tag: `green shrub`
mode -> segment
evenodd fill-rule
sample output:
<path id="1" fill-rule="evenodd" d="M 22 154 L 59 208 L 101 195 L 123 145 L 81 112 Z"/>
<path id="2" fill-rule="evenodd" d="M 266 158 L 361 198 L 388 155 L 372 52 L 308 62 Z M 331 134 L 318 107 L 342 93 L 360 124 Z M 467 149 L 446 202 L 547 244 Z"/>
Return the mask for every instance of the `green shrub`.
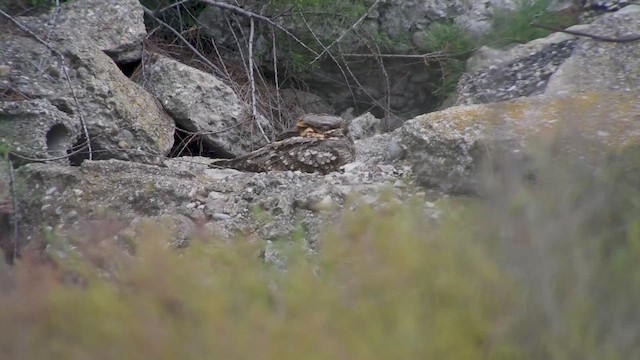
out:
<path id="1" fill-rule="evenodd" d="M 514 43 L 525 43 L 529 41 L 549 35 L 550 31 L 530 26 L 532 22 L 547 25 L 560 26 L 569 25 L 571 19 L 561 15 L 552 13 L 548 10 L 552 0 L 519 0 L 518 6 L 515 11 L 511 11 L 504 9 L 496 9 L 493 14 L 492 30 L 486 37 L 484 41 L 489 45 L 495 47 L 503 46 Z"/>
<path id="2" fill-rule="evenodd" d="M 433 84 L 435 94 L 444 101 L 455 89 L 459 79 L 465 71 L 465 61 L 471 54 L 476 45 L 474 41 L 464 29 L 457 25 L 452 23 L 432 23 L 422 34 L 422 36 L 415 40 L 421 52 L 432 53 L 442 52 L 450 55 L 436 62 L 440 75 L 440 80 L 437 84 Z"/>

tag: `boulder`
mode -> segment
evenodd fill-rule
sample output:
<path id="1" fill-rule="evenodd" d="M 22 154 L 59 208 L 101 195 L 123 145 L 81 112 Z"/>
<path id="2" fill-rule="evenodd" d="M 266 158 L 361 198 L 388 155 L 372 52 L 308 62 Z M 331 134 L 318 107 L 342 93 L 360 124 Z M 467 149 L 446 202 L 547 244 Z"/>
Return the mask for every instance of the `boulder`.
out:
<path id="1" fill-rule="evenodd" d="M 63 111 L 72 121 L 64 122 L 70 134 L 78 135 L 77 144 L 85 143 L 85 126 L 88 133 L 94 159 L 115 158 L 157 163 L 159 158 L 167 154 L 173 145 L 174 123 L 152 96 L 125 76 L 111 58 L 100 49 L 110 47 L 98 44 L 89 37 L 74 37 L 75 32 L 82 32 L 83 27 L 88 26 L 103 29 L 121 28 L 123 36 L 132 32 L 116 25 L 128 25 L 117 21 L 97 24 L 78 15 L 67 16 L 66 11 L 73 13 L 79 9 L 94 15 L 92 19 L 100 19 L 101 8 L 109 15 L 113 4 L 86 0 L 95 7 L 90 11 L 79 4 L 85 1 L 77 1 L 74 6 L 60 8 L 60 16 L 68 21 L 79 20 L 74 26 L 69 23 L 64 27 L 73 28 L 74 33 L 64 36 L 58 32 L 48 47 L 15 29 L 11 32 L 0 34 L 0 62 L 10 69 L 0 83 L 0 92 L 4 94 L 3 100 L 13 102 L 40 99 L 57 108 L 60 112 L 41 113 L 42 121 L 33 124 L 33 131 L 21 133 L 22 139 L 18 139 L 25 149 L 33 149 L 34 153 L 24 153 L 30 157 L 37 157 L 42 148 L 33 148 L 31 144 L 41 144 L 47 141 L 41 136 L 48 133 Z M 26 114 L 24 118 L 16 116 L 2 124 L 10 133 L 19 134 L 22 125 L 32 115 Z M 36 23 L 34 31 L 40 31 L 38 25 L 50 18 L 44 14 L 40 20 L 18 18 L 19 22 Z M 140 16 L 135 27 L 141 26 L 143 20 Z M 97 31 L 92 28 L 88 33 Z"/>
<path id="2" fill-rule="evenodd" d="M 83 0 L 79 1 L 71 1 L 60 4 L 60 11 L 56 13 L 51 13 L 36 17 L 22 17 L 18 20 L 37 34 L 46 34 L 46 38 L 56 43 L 65 42 L 92 42 L 100 50 L 106 53 L 118 64 L 122 64 L 139 61 L 142 54 L 142 41 L 147 34 L 143 19 L 143 11 L 138 0 L 120 0 L 116 2 L 107 2 L 99 0 Z"/>
<path id="3" fill-rule="evenodd" d="M 616 91 L 638 88 L 638 68 L 636 60 L 640 54 L 638 42 L 622 43 L 605 43 L 587 38 L 583 38 L 563 33 L 554 33 L 544 38 L 539 39 L 504 50 L 493 49 L 485 46 L 478 50 L 467 62 L 467 73 L 462 76 L 458 84 L 455 105 L 483 104 L 545 93 L 550 94 L 569 94 L 579 89 L 591 90 L 602 89 L 603 81 L 609 81 L 611 90 Z M 616 12 L 607 14 L 599 18 L 592 23 L 572 26 L 568 30 L 585 32 L 591 34 L 615 37 L 625 34 L 638 33 L 640 20 L 639 5 L 629 5 Z"/>
<path id="4" fill-rule="evenodd" d="M 562 95 L 597 91 L 608 92 L 637 92 L 640 87 L 640 41 L 618 43 L 604 42 L 587 38 L 580 41 L 573 52 L 571 57 L 564 62 L 550 79 L 545 92 L 548 96 Z M 640 33 L 640 5 L 629 5 L 618 11 L 602 16 L 590 25 L 586 32 L 602 36 L 619 37 L 626 35 Z"/>
<path id="5" fill-rule="evenodd" d="M 267 142 L 265 137 L 269 137 L 272 132 L 268 121 L 262 115 L 254 120 L 251 115 L 250 107 L 239 99 L 233 89 L 212 75 L 163 56 L 154 55 L 145 66 L 143 72 L 135 79 L 160 101 L 164 108 L 171 116 L 181 129 L 198 134 L 206 146 L 214 151 L 214 157 L 229 157 L 238 156 L 264 146 Z M 261 135 L 261 129 L 265 131 L 265 136 Z M 256 126 L 257 121 L 261 127 Z"/>
<path id="6" fill-rule="evenodd" d="M 348 122 L 348 126 L 349 134 L 355 139 L 361 139 L 373 136 L 377 133 L 381 132 L 382 125 L 382 121 L 369 113 L 365 113 L 353 119 Z"/>
<path id="7" fill-rule="evenodd" d="M 637 100 L 640 95 L 640 88 L 633 92 L 592 92 L 563 96 L 550 97 L 542 95 L 496 103 L 453 107 L 445 110 L 420 116 L 408 121 L 392 135 L 406 148 L 407 159 L 411 164 L 418 184 L 450 193 L 478 193 L 478 177 L 485 161 L 494 163 L 507 162 L 529 174 L 535 174 L 535 168 L 528 168 L 530 160 L 542 155 L 555 156 L 550 151 L 561 152 L 583 160 L 597 160 L 604 156 L 622 153 L 640 144 L 640 104 Z"/>
<path id="8" fill-rule="evenodd" d="M 519 45 L 509 50 L 498 50 L 484 46 L 469 60 L 467 66 L 470 70 L 462 76 L 457 86 L 455 105 L 481 104 L 507 100 L 543 93 L 551 76 L 567 58 L 569 58 L 576 44 L 575 37 L 564 34 L 553 34 L 545 38 L 532 41 L 526 44 Z M 479 69 L 473 73 L 473 69 Z"/>
<path id="9" fill-rule="evenodd" d="M 316 242 L 327 219 L 335 220 L 349 195 L 366 197 L 372 206 L 377 206 L 378 193 L 389 188 L 397 199 L 410 195 L 405 189 L 411 184 L 406 174 L 395 167 L 362 162 L 345 167 L 344 173 L 333 173 L 326 175 L 295 172 L 245 173 L 229 169 L 209 169 L 210 158 L 183 157 L 166 160 L 163 167 L 119 160 L 85 161 L 78 167 L 34 163 L 22 166 L 17 170 L 18 202 L 21 216 L 20 231 L 23 236 L 33 240 L 41 238 L 44 228 L 59 234 L 68 234 L 84 227 L 89 223 L 103 222 L 120 223 L 122 229 L 129 229 L 144 220 L 171 219 L 179 229 L 178 245 L 184 245 L 191 234 L 187 230 L 204 229 L 204 233 L 228 239 L 241 235 L 270 240 L 287 239 L 302 235 L 312 244 Z"/>
<path id="10" fill-rule="evenodd" d="M 8 101 L 0 101 L 0 143 L 7 145 L 14 153 L 27 155 L 33 158 L 59 158 L 57 162 L 68 163 L 67 154 L 80 134 L 80 130 L 74 119 L 64 112 L 60 110 L 44 99 L 29 100 L 12 102 Z M 17 163 L 30 161 L 15 157 Z"/>

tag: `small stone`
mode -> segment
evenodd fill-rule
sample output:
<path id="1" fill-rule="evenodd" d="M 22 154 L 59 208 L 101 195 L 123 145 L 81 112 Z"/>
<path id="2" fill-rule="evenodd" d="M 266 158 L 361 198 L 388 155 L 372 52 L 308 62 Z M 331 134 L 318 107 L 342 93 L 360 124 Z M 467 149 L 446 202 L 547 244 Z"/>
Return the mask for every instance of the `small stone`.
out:
<path id="1" fill-rule="evenodd" d="M 362 201 L 367 204 L 370 205 L 372 205 L 376 203 L 378 199 L 377 196 L 371 195 L 372 194 L 367 194 L 362 197 Z"/>
<path id="2" fill-rule="evenodd" d="M 44 211 L 52 206 L 51 204 L 46 204 L 41 207 L 41 211 Z"/>
<path id="3" fill-rule="evenodd" d="M 188 209 L 192 209 L 196 207 L 196 204 L 192 202 L 191 202 L 187 204 L 186 207 Z"/>
<path id="4" fill-rule="evenodd" d="M 317 211 L 331 211 L 334 205 L 334 201 L 330 195 L 326 195 L 325 197 L 311 206 L 312 210 Z"/>
<path id="5" fill-rule="evenodd" d="M 56 187 L 52 187 L 46 190 L 46 195 L 51 195 L 57 191 L 57 188 Z"/>
<path id="6" fill-rule="evenodd" d="M 226 220 L 231 219 L 231 216 L 227 214 L 223 213 L 215 213 L 212 215 L 212 219 L 215 220 Z"/>

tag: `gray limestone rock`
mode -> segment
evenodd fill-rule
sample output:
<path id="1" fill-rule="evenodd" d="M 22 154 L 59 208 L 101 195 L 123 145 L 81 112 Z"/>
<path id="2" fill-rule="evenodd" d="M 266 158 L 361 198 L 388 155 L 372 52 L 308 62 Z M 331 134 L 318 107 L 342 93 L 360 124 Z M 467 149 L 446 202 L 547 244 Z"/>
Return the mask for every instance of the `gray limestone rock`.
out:
<path id="1" fill-rule="evenodd" d="M 71 149 L 81 131 L 73 119 L 44 99 L 10 102 L 0 102 L 0 142 L 10 147 L 14 153 L 31 158 L 61 158 L 57 161 L 68 165 L 67 151 Z M 30 162 L 16 157 L 15 162 Z"/>
<path id="2" fill-rule="evenodd" d="M 3 100 L 15 102 L 38 99 L 42 99 L 67 115 L 73 125 L 68 120 L 65 124 L 71 134 L 79 135 L 77 143 L 84 143 L 84 126 L 87 130 L 94 159 L 116 158 L 146 162 L 157 162 L 159 157 L 166 155 L 173 146 L 174 124 L 154 98 L 124 75 L 112 59 L 102 51 L 110 48 L 115 55 L 122 44 L 130 44 L 130 34 L 139 34 L 138 28 L 143 25 L 141 18 L 133 24 L 122 22 L 95 23 L 101 19 L 108 21 L 114 20 L 108 16 L 103 19 L 99 15 L 101 8 L 105 7 L 105 14 L 119 13 L 130 1 L 114 6 L 103 2 L 89 1 L 80 1 L 61 8 L 59 15 L 65 26 L 59 27 L 48 47 L 17 30 L 0 34 L 0 62 L 10 69 L 0 82 L 0 91 L 4 96 Z M 89 34 L 96 31 L 93 27 L 101 29 L 116 29 L 112 37 L 122 36 L 121 42 L 110 42 L 97 35 L 98 43 L 89 36 L 75 36 L 76 32 L 83 32 L 84 27 L 92 27 L 84 30 Z M 45 31 L 41 27 L 49 19 L 48 14 L 37 18 L 17 18 L 28 26 L 33 22 L 34 32 Z M 43 128 L 22 134 L 25 144 L 41 141 L 29 138 L 51 130 L 45 120 Z M 13 121 L 2 126 L 18 125 L 20 121 Z M 131 25 L 131 28 L 121 28 L 113 24 Z M 70 34 L 65 35 L 62 29 L 69 29 Z M 10 129 L 14 134 L 19 129 Z"/>
<path id="3" fill-rule="evenodd" d="M 182 129 L 195 133 L 201 134 L 201 138 L 206 145 L 216 151 L 218 156 L 223 157 L 238 156 L 259 148 L 267 143 L 265 138 L 260 135 L 260 129 L 255 125 L 257 121 L 268 136 L 272 133 L 268 121 L 262 116 L 252 120 L 249 106 L 241 101 L 233 90 L 223 82 L 211 75 L 168 58 L 158 55 L 154 55 L 136 80 L 158 99 L 164 108 Z"/>
<path id="4" fill-rule="evenodd" d="M 89 42 L 94 43 L 96 47 L 107 54 L 117 63 L 127 63 L 136 61 L 141 59 L 142 51 L 142 41 L 147 34 L 143 18 L 143 10 L 138 0 L 120 0 L 113 2 L 98 0 L 82 0 L 61 3 L 59 12 L 53 12 L 37 17 L 22 17 L 18 20 L 36 33 L 42 35 L 43 39 L 47 38 L 56 43 L 67 42 Z"/>
<path id="5" fill-rule="evenodd" d="M 638 59 L 640 59 L 640 41 L 617 43 L 604 42 L 583 37 L 579 42 L 571 57 L 560 66 L 558 70 L 550 79 L 545 94 L 552 96 L 599 91 L 626 92 L 635 92 L 640 86 L 640 68 Z M 604 15 L 589 26 L 584 32 L 605 36 L 618 37 L 628 34 L 640 34 L 640 5 L 630 5 L 617 12 Z"/>

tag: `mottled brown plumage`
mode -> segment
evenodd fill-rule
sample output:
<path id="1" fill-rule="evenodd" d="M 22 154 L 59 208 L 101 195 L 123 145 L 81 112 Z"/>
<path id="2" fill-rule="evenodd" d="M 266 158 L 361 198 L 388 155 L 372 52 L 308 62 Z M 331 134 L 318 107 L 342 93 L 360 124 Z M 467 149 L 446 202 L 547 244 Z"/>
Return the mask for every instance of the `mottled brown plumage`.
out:
<path id="1" fill-rule="evenodd" d="M 296 129 L 282 134 L 273 142 L 260 149 L 246 155 L 233 159 L 216 161 L 210 166 L 232 168 L 243 171 L 257 172 L 293 170 L 294 171 L 327 173 L 338 170 L 341 166 L 354 160 L 355 152 L 353 141 L 348 134 L 345 121 L 338 117 L 327 115 L 308 114 L 301 117 L 296 123 Z"/>

